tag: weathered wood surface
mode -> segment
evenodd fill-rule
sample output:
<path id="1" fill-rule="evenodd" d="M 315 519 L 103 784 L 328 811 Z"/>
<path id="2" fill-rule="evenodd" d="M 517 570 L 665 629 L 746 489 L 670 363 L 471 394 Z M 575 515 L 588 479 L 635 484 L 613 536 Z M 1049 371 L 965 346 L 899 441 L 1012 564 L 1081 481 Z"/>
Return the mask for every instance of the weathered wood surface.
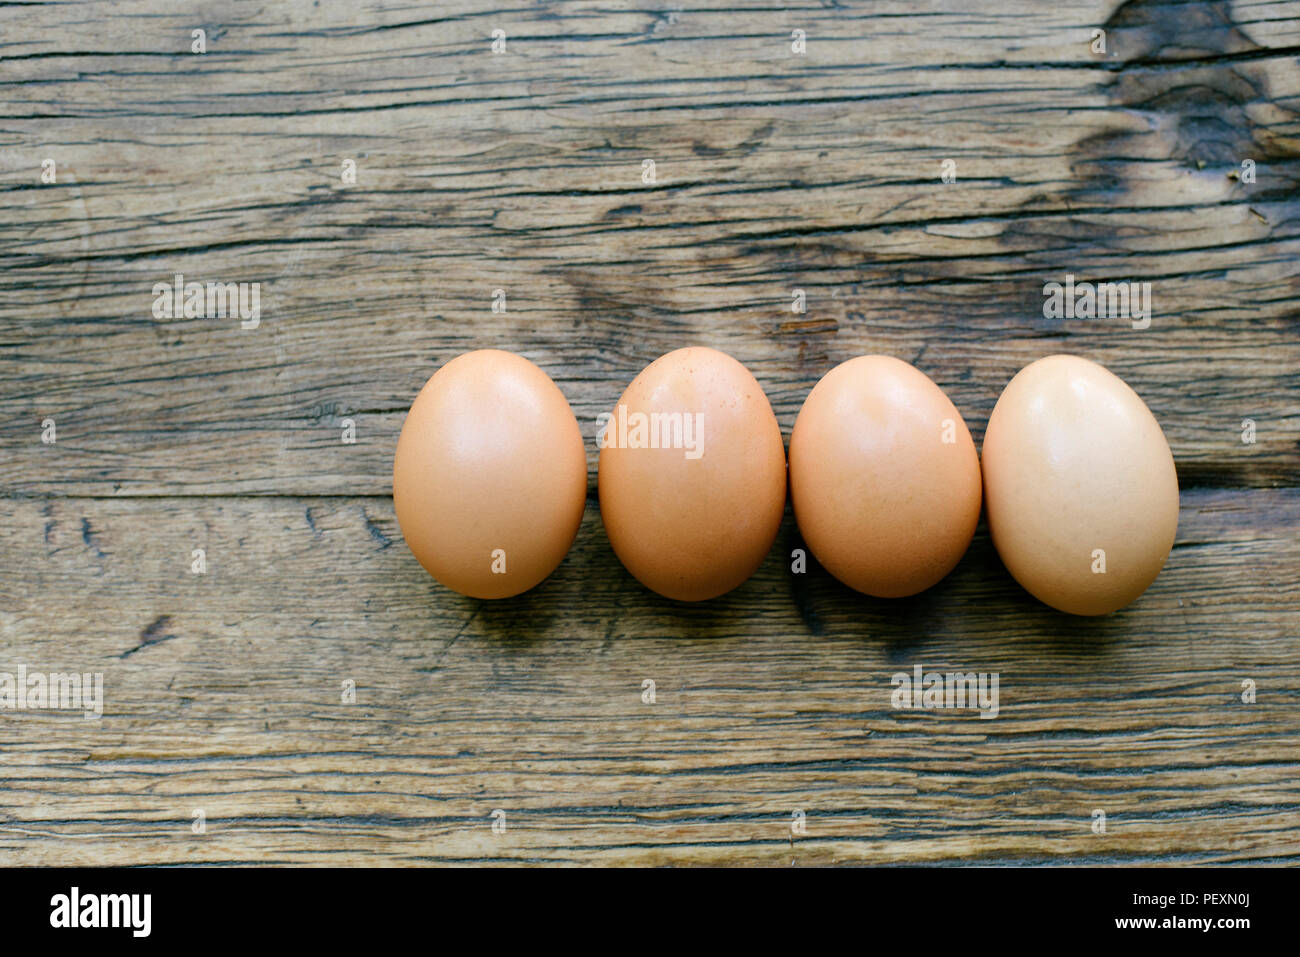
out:
<path id="1" fill-rule="evenodd" d="M 0 713 L 0 863 L 536 861 L 622 863 L 1287 861 L 1300 857 L 1300 3 L 955 4 L 657 5 L 653 6 L 293 3 L 0 5 L 0 495 L 0 669 L 104 671 L 104 718 L 31 711 Z M 791 520 L 759 575 L 733 594 L 701 606 L 675 606 L 639 589 L 607 548 L 593 496 L 574 552 L 544 586 L 509 603 L 470 602 L 435 586 L 402 545 L 389 500 L 392 449 L 410 398 L 438 364 L 468 347 L 509 347 L 538 361 L 567 392 L 586 434 L 645 362 L 681 344 L 715 344 L 751 366 L 788 430 L 807 391 L 837 361 L 868 350 L 909 358 L 946 388 L 979 438 L 1001 387 L 1028 360 L 1074 350 L 1108 364 L 1146 399 L 1169 435 L 1184 489 L 1179 542 L 1162 577 L 1135 606 L 1100 621 L 1069 620 L 1036 604 L 1008 578 L 982 532 L 953 577 L 919 598 L 891 604 L 857 597 L 819 571 L 790 576 Z M 913 666 L 1001 673 L 1001 715 L 892 710 L 890 675 Z M 1152 282 L 1152 326 L 1042 317 L 1042 285 L 1066 276 Z M 200 281 L 261 282 L 261 322 L 154 319 L 152 287 L 178 273 Z M 190 574 L 194 548 L 207 551 L 208 573 Z M 808 313 L 790 312 L 792 289 L 806 290 Z M 1091 52 L 1092 29 L 1106 29 L 1107 53 Z M 807 31 L 807 53 L 791 53 L 792 30 Z M 209 52 L 188 52 L 201 26 Z"/>
<path id="2" fill-rule="evenodd" d="M 795 543 L 791 522 L 759 574 L 724 599 L 691 607 L 654 599 L 614 561 L 592 507 L 573 554 L 545 585 L 513 601 L 485 603 L 446 594 L 414 563 L 401 543 L 389 500 L 315 497 L 21 501 L 0 536 L 3 555 L 28 555 L 3 616 L 8 655 L 42 670 L 103 670 L 105 717 L 19 711 L 4 716 L 0 859 L 10 862 L 379 861 L 537 860 L 660 863 L 1002 860 L 1295 860 L 1300 827 L 1297 622 L 1300 497 L 1296 490 L 1186 492 L 1178 544 L 1163 575 L 1137 605 L 1103 620 L 1075 620 L 1038 606 L 1007 577 L 982 533 L 958 571 L 927 596 L 898 604 L 855 597 L 819 570 L 795 580 L 782 557 Z M 1000 713 L 894 711 L 890 676 L 915 665 L 1000 673 Z M 207 549 L 208 574 L 190 574 L 191 548 Z M 205 811 L 207 834 L 191 834 L 193 811 Z M 805 812 L 807 834 L 791 835 L 793 812 Z M 1244 679 L 1258 687 L 1254 705 L 1239 700 Z M 506 833 L 491 832 L 494 810 L 506 811 Z M 341 703 L 346 679 L 356 681 L 356 704 Z M 1106 813 L 1106 834 L 1091 831 L 1095 809 Z M 642 701 L 644 680 L 655 681 L 655 703 Z"/>

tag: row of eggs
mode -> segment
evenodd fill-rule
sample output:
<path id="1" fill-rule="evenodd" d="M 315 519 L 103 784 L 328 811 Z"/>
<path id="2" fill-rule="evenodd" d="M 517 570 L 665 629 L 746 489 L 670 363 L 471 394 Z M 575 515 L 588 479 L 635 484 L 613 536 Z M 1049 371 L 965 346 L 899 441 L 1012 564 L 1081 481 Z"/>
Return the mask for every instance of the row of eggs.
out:
<path id="1" fill-rule="evenodd" d="M 712 348 L 690 347 L 660 356 L 634 379 L 601 425 L 598 479 L 600 512 L 610 543 L 625 567 L 645 586 L 670 599 L 701 602 L 732 590 L 754 573 L 775 542 L 789 489 L 796 523 L 809 551 L 837 579 L 867 595 L 889 598 L 918 594 L 947 576 L 970 546 L 983 504 L 993 544 L 1013 578 L 1044 603 L 1079 616 L 1109 613 L 1135 600 L 1156 578 L 1174 543 L 1179 507 L 1176 470 L 1165 435 L 1142 399 L 1123 381 L 1093 361 L 1070 355 L 1052 355 L 1027 365 L 1005 387 L 988 421 L 981 458 L 959 411 L 933 380 L 905 361 L 880 355 L 854 357 L 830 370 L 807 396 L 790 435 L 788 461 L 780 427 L 762 387 L 739 361 Z M 580 428 L 566 398 L 545 372 L 527 359 L 506 351 L 482 350 L 460 355 L 435 372 L 413 402 L 396 446 L 393 482 L 394 507 L 404 537 L 422 566 L 443 585 L 474 598 L 506 598 L 536 586 L 560 564 L 576 537 L 587 497 L 586 451 Z"/>

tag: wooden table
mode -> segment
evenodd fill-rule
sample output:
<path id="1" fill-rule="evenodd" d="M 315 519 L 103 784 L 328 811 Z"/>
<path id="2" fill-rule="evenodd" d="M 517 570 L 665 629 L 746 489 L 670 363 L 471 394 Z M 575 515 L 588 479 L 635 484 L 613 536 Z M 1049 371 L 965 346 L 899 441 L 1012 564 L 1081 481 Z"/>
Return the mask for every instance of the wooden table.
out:
<path id="1" fill-rule="evenodd" d="M 123 2 L 0 6 L 0 441 L 0 671 L 103 673 L 103 715 L 13 708 L 0 713 L 0 864 L 409 864 L 463 862 L 622 864 L 1298 862 L 1300 846 L 1300 3 L 1027 2 L 567 3 Z M 595 501 L 595 420 L 649 360 L 688 343 L 719 347 L 745 362 L 765 387 L 786 435 L 809 388 L 838 361 L 867 352 L 913 361 L 951 395 L 979 441 L 998 392 L 1023 364 L 1060 350 L 1095 358 L 1131 383 L 1162 423 L 1179 466 L 1183 514 L 1166 570 L 1137 604 L 1096 621 L 1052 613 L 1015 585 L 982 530 L 954 574 L 923 596 L 889 603 L 855 595 L 817 568 L 790 573 L 797 534 L 789 514 L 767 563 L 735 593 L 697 606 L 663 601 L 631 580 L 608 547 Z M 514 349 L 542 365 L 567 394 L 588 440 L 592 490 L 576 547 L 548 582 L 515 600 L 465 600 L 432 582 L 403 544 L 391 504 L 391 456 L 408 404 L 427 377 L 454 354 L 481 346 Z M 1152 323 L 1043 318 L 1043 285 L 1069 276 L 1152 282 Z M 893 709 L 891 675 L 915 667 L 1000 674 L 1001 714 Z M 260 318 L 154 318 L 155 284 L 185 281 L 260 283 Z"/>

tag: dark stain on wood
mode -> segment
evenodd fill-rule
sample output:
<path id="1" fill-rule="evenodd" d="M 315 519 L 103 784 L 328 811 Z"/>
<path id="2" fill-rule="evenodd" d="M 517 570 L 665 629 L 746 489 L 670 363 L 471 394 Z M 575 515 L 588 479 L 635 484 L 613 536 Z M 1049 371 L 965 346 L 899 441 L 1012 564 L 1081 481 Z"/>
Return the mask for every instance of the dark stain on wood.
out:
<path id="1" fill-rule="evenodd" d="M 81 521 L 81 537 L 84 544 L 100 559 L 107 557 L 95 539 L 95 532 L 88 518 L 83 517 Z"/>
<path id="2" fill-rule="evenodd" d="M 392 545 L 392 539 L 386 534 L 378 526 L 372 519 L 364 507 L 362 507 L 361 511 L 367 532 L 374 541 L 378 544 L 381 549 L 386 549 Z"/>
<path id="3" fill-rule="evenodd" d="M 175 639 L 177 635 L 166 630 L 171 627 L 171 615 L 160 615 L 140 632 L 138 644 L 119 655 L 119 659 L 125 659 L 148 647 L 167 641 Z"/>

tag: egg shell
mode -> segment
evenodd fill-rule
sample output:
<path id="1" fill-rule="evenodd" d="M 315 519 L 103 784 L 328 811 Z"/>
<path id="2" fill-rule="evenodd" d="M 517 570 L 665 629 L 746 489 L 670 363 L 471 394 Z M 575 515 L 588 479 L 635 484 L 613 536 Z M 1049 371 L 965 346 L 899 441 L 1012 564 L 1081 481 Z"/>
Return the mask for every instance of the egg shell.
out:
<path id="1" fill-rule="evenodd" d="M 498 599 L 518 594 L 542 582 L 563 560 L 575 537 L 584 512 L 587 484 L 586 451 L 580 428 L 564 395 L 544 371 L 524 357 L 500 350 L 482 350 L 463 354 L 446 363 L 427 382 L 414 401 L 401 430 L 394 459 L 393 498 L 400 529 L 413 554 L 434 578 L 453 590 L 475 598 Z"/>
<path id="2" fill-rule="evenodd" d="M 943 391 L 920 370 L 894 357 L 874 355 L 856 357 L 835 367 L 818 382 L 802 405 L 791 436 L 789 457 L 791 496 L 800 534 L 818 561 L 840 581 L 868 595 L 889 598 L 909 596 L 930 587 L 950 572 L 968 548 L 979 520 L 981 484 L 978 456 L 963 417 Z"/>
<path id="3" fill-rule="evenodd" d="M 598 481 L 602 521 L 613 549 L 630 573 L 647 587 L 664 596 L 683 601 L 704 601 L 731 590 L 753 575 L 774 542 L 783 515 L 786 491 L 786 465 L 781 431 L 767 397 L 754 377 L 736 359 L 711 348 L 689 347 L 666 354 L 647 366 L 629 385 L 611 413 L 599 458 Z M 635 416 L 701 416 L 697 458 L 686 447 L 636 447 Z"/>
<path id="4" fill-rule="evenodd" d="M 982 452 L 987 521 L 993 543 L 1007 569 L 1024 588 L 1051 607 L 1077 615 L 1103 615 L 1135 601 L 1157 577 L 1175 541 L 1179 510 L 1179 490 L 1174 460 L 1164 432 L 1144 402 L 1127 384 L 1099 364 L 1075 355 L 1053 355 L 1028 364 L 1005 387 L 988 422 Z"/>

